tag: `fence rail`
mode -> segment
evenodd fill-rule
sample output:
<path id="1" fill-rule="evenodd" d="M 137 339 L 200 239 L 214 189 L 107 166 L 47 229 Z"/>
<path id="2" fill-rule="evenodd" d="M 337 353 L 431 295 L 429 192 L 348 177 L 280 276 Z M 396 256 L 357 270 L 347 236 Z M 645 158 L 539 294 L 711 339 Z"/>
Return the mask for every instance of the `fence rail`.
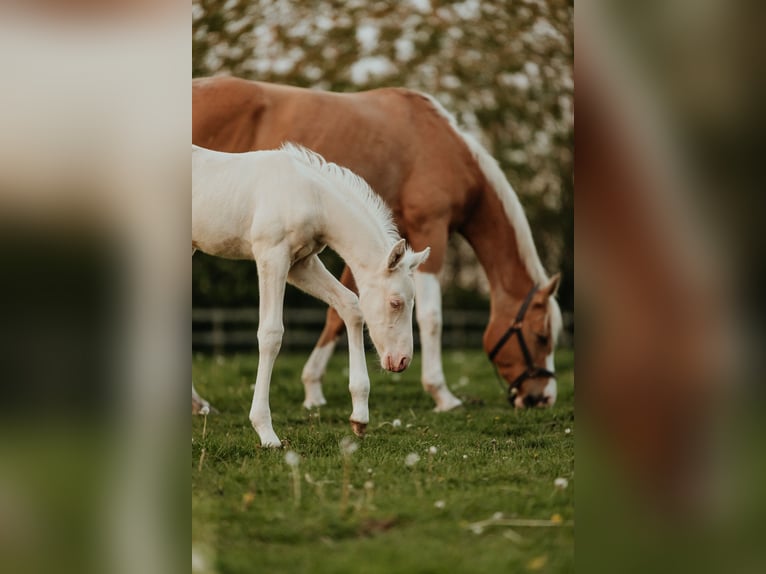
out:
<path id="1" fill-rule="evenodd" d="M 192 342 L 193 350 L 198 351 L 221 353 L 228 351 L 253 351 L 257 349 L 258 308 L 198 308 L 192 310 Z M 443 348 L 480 348 L 482 344 L 482 336 L 488 320 L 488 311 L 445 309 L 443 313 L 443 323 L 442 344 Z M 284 316 L 285 331 L 282 348 L 289 350 L 303 350 L 312 348 L 316 342 L 325 322 L 326 310 L 317 308 L 285 309 Z M 570 334 L 572 330 L 572 318 L 570 314 L 565 314 L 564 319 L 566 329 Z M 413 321 L 415 342 L 419 345 L 419 333 L 417 322 Z M 339 339 L 339 346 L 346 346 L 345 334 Z M 566 336 L 562 343 L 569 344 L 571 336 Z"/>

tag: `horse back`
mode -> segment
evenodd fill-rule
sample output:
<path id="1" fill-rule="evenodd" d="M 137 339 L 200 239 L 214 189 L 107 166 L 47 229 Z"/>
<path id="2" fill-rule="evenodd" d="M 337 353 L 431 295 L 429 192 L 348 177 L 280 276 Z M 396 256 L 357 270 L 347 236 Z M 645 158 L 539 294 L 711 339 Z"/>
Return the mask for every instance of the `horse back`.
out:
<path id="1" fill-rule="evenodd" d="M 484 180 L 465 142 L 422 94 L 401 88 L 385 88 L 356 93 L 334 93 L 245 80 L 229 77 L 193 79 L 193 143 L 216 150 L 234 152 L 277 148 L 286 141 L 298 143 L 320 153 L 327 160 L 349 168 L 364 178 L 389 204 L 401 226 L 408 212 L 416 216 L 449 218 L 451 227 L 457 226 Z"/>

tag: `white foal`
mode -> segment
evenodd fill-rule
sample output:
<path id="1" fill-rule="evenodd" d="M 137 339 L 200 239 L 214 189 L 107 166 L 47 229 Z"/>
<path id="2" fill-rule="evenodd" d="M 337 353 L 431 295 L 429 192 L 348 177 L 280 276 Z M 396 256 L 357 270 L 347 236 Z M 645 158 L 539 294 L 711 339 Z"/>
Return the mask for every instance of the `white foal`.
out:
<path id="1" fill-rule="evenodd" d="M 229 154 L 192 146 L 192 247 L 209 254 L 234 259 L 254 259 L 258 268 L 260 307 L 258 334 L 259 362 L 250 418 L 263 446 L 282 446 L 272 426 L 268 396 L 273 365 L 281 345 L 283 330 L 282 310 L 286 281 L 336 308 L 347 327 L 349 351 L 349 388 L 352 400 L 351 426 L 356 434 L 362 435 L 369 421 L 368 400 L 370 385 L 364 355 L 363 326 L 365 321 L 383 368 L 397 372 L 407 368 L 413 353 L 412 317 L 414 293 L 413 271 L 428 258 L 429 249 L 416 253 L 407 248 L 394 226 L 390 210 L 361 178 L 304 148 L 288 144 L 279 150 Z M 317 254 L 327 245 L 338 253 L 354 273 L 359 291 L 359 297 L 342 285 L 324 266 Z"/>

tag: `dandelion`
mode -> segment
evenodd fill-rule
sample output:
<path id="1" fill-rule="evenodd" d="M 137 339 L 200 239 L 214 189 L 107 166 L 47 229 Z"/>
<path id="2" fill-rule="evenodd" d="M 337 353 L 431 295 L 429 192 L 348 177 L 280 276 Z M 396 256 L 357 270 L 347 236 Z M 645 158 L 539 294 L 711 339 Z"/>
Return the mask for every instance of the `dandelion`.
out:
<path id="1" fill-rule="evenodd" d="M 303 476 L 307 483 L 315 487 L 316 493 L 321 502 L 324 503 L 324 485 L 333 482 L 331 481 L 315 481 L 310 474 L 307 473 Z"/>
<path id="2" fill-rule="evenodd" d="M 301 494 L 301 484 L 299 471 L 300 457 L 297 453 L 289 449 L 285 454 L 285 462 L 291 469 L 293 488 L 294 504 L 297 508 L 300 504 Z"/>
<path id="3" fill-rule="evenodd" d="M 402 423 L 400 419 L 394 419 L 392 422 L 392 426 L 395 428 L 397 428 L 401 427 Z"/>
<path id="4" fill-rule="evenodd" d="M 565 478 L 561 477 L 554 479 L 554 487 L 558 490 L 562 490 L 562 491 L 566 489 L 568 485 L 568 480 Z"/>
<path id="5" fill-rule="evenodd" d="M 444 509 L 446 505 L 445 501 L 443 500 L 437 500 L 436 502 L 435 500 L 434 506 L 438 509 Z"/>
<path id="6" fill-rule="evenodd" d="M 564 431 L 567 435 L 571 433 L 571 428 L 566 428 Z"/>
<path id="7" fill-rule="evenodd" d="M 285 453 L 285 462 L 291 467 L 297 467 L 300 462 L 300 457 L 295 451 L 290 450 Z"/>
<path id="8" fill-rule="evenodd" d="M 374 482 L 370 480 L 364 482 L 365 500 L 365 507 L 368 509 L 374 509 L 373 504 L 374 486 Z"/>
<path id="9" fill-rule="evenodd" d="M 348 436 L 342 438 L 339 444 L 342 453 L 345 458 L 350 457 L 353 453 L 357 451 L 359 444 L 354 439 Z"/>
<path id="10" fill-rule="evenodd" d="M 467 458 L 469 457 L 465 454 L 461 457 L 465 460 L 469 459 Z"/>
<path id="11" fill-rule="evenodd" d="M 420 457 L 417 453 L 413 452 L 407 455 L 404 462 L 407 467 L 413 469 L 420 460 Z M 417 495 L 420 497 L 422 496 L 422 488 L 418 476 L 413 472 L 413 479 Z"/>
<path id="12" fill-rule="evenodd" d="M 438 451 L 437 446 L 430 446 L 428 450 L 428 466 L 427 487 L 430 488 L 433 465 L 433 461 L 434 457 Z"/>
<path id="13" fill-rule="evenodd" d="M 414 453 L 409 453 L 405 458 L 405 465 L 408 467 L 414 467 L 420 460 L 420 456 L 416 453 L 412 452 Z"/>
<path id="14" fill-rule="evenodd" d="M 342 492 L 340 504 L 340 512 L 344 513 L 347 507 L 349 498 L 349 493 L 351 488 L 350 483 L 350 460 L 353 453 L 357 451 L 359 446 L 358 442 L 348 436 L 342 438 L 339 444 L 343 459 L 343 471 Z"/>

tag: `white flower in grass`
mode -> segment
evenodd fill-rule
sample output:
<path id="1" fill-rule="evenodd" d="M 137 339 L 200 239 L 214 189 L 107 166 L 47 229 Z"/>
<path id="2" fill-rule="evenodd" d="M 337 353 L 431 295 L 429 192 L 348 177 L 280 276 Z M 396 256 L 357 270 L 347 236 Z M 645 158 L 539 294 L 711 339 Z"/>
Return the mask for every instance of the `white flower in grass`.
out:
<path id="1" fill-rule="evenodd" d="M 349 456 L 353 454 L 357 450 L 359 445 L 353 438 L 347 436 L 342 438 L 339 444 L 341 451 L 344 456 Z"/>
<path id="2" fill-rule="evenodd" d="M 571 428 L 567 428 L 564 430 L 565 434 L 570 434 L 571 432 Z"/>
<path id="3" fill-rule="evenodd" d="M 475 524 L 470 526 L 470 530 L 475 534 L 478 535 L 482 534 L 484 530 L 482 526 L 477 524 Z"/>
<path id="4" fill-rule="evenodd" d="M 443 500 L 437 500 L 436 502 L 435 500 L 434 506 L 438 509 L 444 509 L 446 505 L 445 501 Z"/>
<path id="5" fill-rule="evenodd" d="M 495 520 L 502 520 L 503 518 L 503 513 L 501 512 L 496 512 L 492 515 L 492 519 Z"/>
<path id="6" fill-rule="evenodd" d="M 432 446 L 430 447 L 429 448 L 429 455 L 433 456 L 434 455 L 436 454 L 438 450 L 437 447 L 433 446 Z"/>
<path id="7" fill-rule="evenodd" d="M 468 455 L 465 455 L 465 454 L 461 457 L 465 460 L 469 459 L 468 458 Z"/>
<path id="8" fill-rule="evenodd" d="M 300 462 L 300 456 L 295 451 L 289 450 L 285 453 L 285 461 L 288 466 L 293 467 L 297 467 Z"/>
<path id="9" fill-rule="evenodd" d="M 397 428 L 401 427 L 402 423 L 400 419 L 394 419 L 392 422 L 392 426 L 395 428 Z"/>
<path id="10" fill-rule="evenodd" d="M 417 464 L 420 460 L 420 456 L 416 453 L 412 453 L 408 454 L 405 458 L 405 465 L 409 467 L 412 467 Z"/>
<path id="11" fill-rule="evenodd" d="M 564 490 L 566 489 L 568 485 L 568 480 L 565 478 L 561 477 L 554 479 L 554 485 L 556 489 L 560 490 Z"/>

